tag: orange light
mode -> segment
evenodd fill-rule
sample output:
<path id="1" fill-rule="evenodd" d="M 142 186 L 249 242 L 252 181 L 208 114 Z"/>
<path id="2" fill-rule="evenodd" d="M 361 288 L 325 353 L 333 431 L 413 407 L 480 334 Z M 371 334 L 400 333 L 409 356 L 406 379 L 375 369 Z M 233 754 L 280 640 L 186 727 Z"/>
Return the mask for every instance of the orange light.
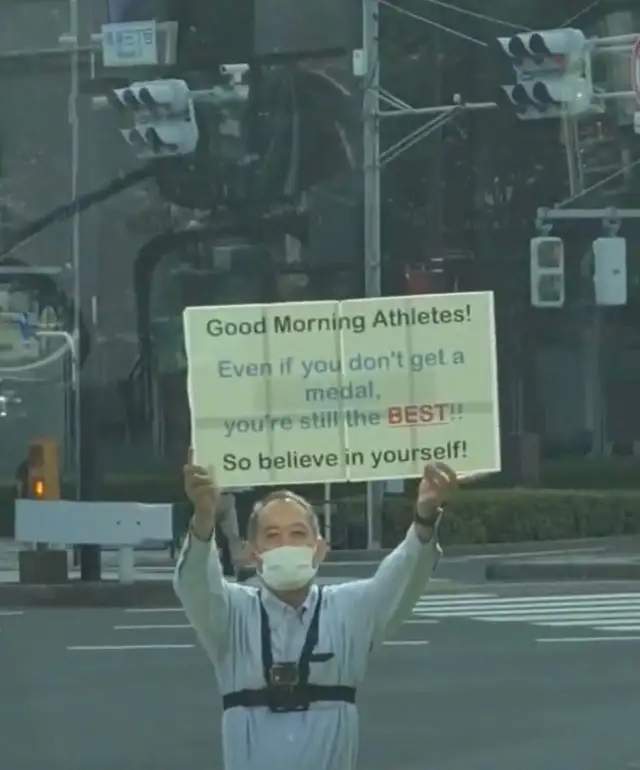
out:
<path id="1" fill-rule="evenodd" d="M 28 487 L 31 499 L 40 500 L 60 500 L 60 473 L 58 459 L 58 448 L 55 439 L 44 437 L 31 441 L 28 450 Z"/>

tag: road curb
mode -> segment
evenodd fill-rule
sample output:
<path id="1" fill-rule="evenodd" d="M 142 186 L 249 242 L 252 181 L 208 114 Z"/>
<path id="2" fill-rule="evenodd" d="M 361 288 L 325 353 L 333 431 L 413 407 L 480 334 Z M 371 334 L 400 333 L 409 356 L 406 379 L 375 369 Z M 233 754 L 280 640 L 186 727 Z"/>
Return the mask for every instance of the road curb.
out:
<path id="1" fill-rule="evenodd" d="M 115 582 L 87 583 L 73 581 L 66 584 L 54 585 L 28 585 L 13 583 L 0 584 L 0 609 L 49 608 L 85 609 L 90 608 L 140 608 L 145 609 L 164 608 L 168 609 L 180 607 L 179 603 L 170 581 L 143 581 L 135 584 L 123 585 Z M 472 590 L 473 586 L 446 579 L 438 579 L 429 583 L 428 592 L 435 595 L 446 594 L 455 594 Z M 320 575 L 320 584 L 325 577 L 327 585 L 333 582 L 348 582 L 351 578 L 345 575 L 336 576 Z M 256 585 L 253 580 L 248 585 Z"/>
<path id="2" fill-rule="evenodd" d="M 624 581 L 640 580 L 640 563 L 634 562 L 551 562 L 529 561 L 511 561 L 505 560 L 494 562 L 485 567 L 485 576 L 487 581 L 515 582 L 520 581 L 541 581 L 582 580 L 605 581 L 609 580 Z"/>

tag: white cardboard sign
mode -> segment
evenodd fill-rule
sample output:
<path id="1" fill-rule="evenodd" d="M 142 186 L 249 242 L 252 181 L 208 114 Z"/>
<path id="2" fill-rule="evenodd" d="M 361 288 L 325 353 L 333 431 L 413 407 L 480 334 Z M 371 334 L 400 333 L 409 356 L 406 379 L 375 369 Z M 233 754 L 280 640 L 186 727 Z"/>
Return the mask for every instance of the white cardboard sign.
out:
<path id="1" fill-rule="evenodd" d="M 402 478 L 421 475 L 425 462 L 444 461 L 461 473 L 488 473 L 500 470 L 500 454 L 493 293 L 471 293 L 341 301 L 187 308 L 184 315 L 193 441 L 196 463 L 213 468 L 221 487 Z"/>

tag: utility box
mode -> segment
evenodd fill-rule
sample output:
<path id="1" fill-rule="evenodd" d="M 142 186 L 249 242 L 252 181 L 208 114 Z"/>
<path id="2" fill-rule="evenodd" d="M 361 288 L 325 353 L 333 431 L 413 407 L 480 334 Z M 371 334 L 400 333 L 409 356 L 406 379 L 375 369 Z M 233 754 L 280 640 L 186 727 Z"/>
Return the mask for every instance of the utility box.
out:
<path id="1" fill-rule="evenodd" d="M 40 585 L 61 584 L 68 582 L 68 558 L 66 550 L 37 550 L 33 551 L 20 551 L 19 556 L 19 583 Z"/>

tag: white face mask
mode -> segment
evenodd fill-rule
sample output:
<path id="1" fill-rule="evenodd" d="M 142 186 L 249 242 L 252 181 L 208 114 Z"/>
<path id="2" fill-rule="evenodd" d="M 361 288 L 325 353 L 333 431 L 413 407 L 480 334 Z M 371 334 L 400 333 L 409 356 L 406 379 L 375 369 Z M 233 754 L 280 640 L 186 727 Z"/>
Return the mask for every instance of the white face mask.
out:
<path id="1" fill-rule="evenodd" d="M 307 546 L 281 546 L 265 552 L 260 555 L 262 563 L 259 575 L 269 588 L 278 591 L 295 590 L 303 587 L 313 579 L 317 572 L 318 568 L 314 563 L 315 549 Z"/>

